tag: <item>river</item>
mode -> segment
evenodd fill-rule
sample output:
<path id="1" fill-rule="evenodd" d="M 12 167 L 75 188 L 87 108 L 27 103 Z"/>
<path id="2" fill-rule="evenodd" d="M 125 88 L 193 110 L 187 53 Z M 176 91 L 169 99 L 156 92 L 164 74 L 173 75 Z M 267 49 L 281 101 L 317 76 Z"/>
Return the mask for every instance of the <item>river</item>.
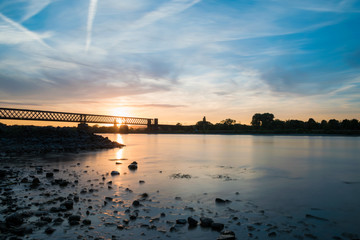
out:
<path id="1" fill-rule="evenodd" d="M 101 134 L 112 140 L 125 144 L 125 148 L 75 154 L 57 155 L 37 159 L 42 165 L 63 170 L 63 176 L 77 176 L 79 183 L 76 187 L 68 192 L 79 192 L 81 188 L 95 188 L 96 194 L 88 195 L 79 208 L 79 214 L 85 215 L 85 210 L 92 204 L 93 210 L 89 217 L 92 221 L 93 228 L 83 230 L 65 226 L 63 231 L 55 231 L 52 237 L 60 239 L 82 231 L 81 236 L 88 236 L 108 238 L 114 237 L 132 239 L 140 238 L 147 239 L 159 238 L 164 239 L 216 239 L 220 233 L 207 228 L 198 227 L 193 229 L 175 223 L 177 219 L 193 217 L 197 220 L 202 216 L 211 218 L 216 222 L 223 223 L 226 229 L 233 231 L 238 239 L 265 239 L 272 237 L 279 239 L 357 239 L 360 235 L 360 152 L 360 137 L 324 136 L 218 135 L 186 135 L 160 134 L 156 135 L 130 134 L 126 135 L 114 134 Z M 139 208 L 137 220 L 124 225 L 125 229 L 120 231 L 116 229 L 116 225 L 123 224 L 122 220 L 129 217 L 134 209 L 130 204 L 143 193 L 147 193 L 150 197 L 143 200 Z M 100 207 L 106 195 L 114 198 L 112 203 Z M 135 172 L 128 169 L 128 165 L 134 161 L 138 162 L 138 168 Z M 229 202 L 221 204 L 214 202 L 217 197 Z M 120 171 L 120 176 L 108 175 L 113 170 Z M 109 180 L 113 181 L 110 188 L 104 187 Z M 107 179 L 102 184 L 101 176 Z M 39 232 L 36 236 L 40 237 L 44 236 Z"/>

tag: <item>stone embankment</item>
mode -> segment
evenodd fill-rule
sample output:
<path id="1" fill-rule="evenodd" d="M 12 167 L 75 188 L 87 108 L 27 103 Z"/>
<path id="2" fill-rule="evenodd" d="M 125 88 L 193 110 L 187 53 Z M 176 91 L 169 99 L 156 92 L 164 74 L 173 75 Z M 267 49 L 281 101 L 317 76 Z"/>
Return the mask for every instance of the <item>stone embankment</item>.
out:
<path id="1" fill-rule="evenodd" d="M 123 147 L 124 145 L 111 141 L 107 138 L 84 131 L 81 131 L 76 128 L 45 127 L 23 126 L 7 126 L 3 124 L 0 124 L 0 157 L 24 154 L 34 154 L 68 152 L 77 152 L 87 150 L 107 149 L 114 148 Z"/>

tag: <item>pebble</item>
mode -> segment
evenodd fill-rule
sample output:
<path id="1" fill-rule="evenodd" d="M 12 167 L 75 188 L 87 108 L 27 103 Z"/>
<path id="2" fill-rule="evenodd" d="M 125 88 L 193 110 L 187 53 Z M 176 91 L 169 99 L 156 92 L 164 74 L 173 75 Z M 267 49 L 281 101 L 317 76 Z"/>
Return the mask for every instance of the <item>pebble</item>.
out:
<path id="1" fill-rule="evenodd" d="M 121 174 L 117 171 L 112 171 L 111 174 L 113 176 L 119 175 Z"/>
<path id="2" fill-rule="evenodd" d="M 128 167 L 130 170 L 136 170 L 138 168 L 137 163 L 136 161 L 135 161 L 131 163 Z"/>

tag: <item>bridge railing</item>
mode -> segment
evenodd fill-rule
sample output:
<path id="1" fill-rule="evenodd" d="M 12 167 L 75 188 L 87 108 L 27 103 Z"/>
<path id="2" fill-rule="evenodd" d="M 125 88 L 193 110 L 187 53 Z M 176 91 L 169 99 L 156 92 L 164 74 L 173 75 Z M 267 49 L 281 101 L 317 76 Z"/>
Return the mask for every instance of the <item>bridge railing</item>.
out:
<path id="1" fill-rule="evenodd" d="M 28 120 L 43 121 L 73 122 L 86 123 L 116 124 L 137 125 L 145 125 L 150 126 L 156 124 L 157 126 L 157 119 L 146 118 L 130 117 L 115 116 L 103 115 L 89 114 L 75 113 L 59 112 L 36 110 L 23 109 L 7 108 L 0 108 L 0 119 Z"/>

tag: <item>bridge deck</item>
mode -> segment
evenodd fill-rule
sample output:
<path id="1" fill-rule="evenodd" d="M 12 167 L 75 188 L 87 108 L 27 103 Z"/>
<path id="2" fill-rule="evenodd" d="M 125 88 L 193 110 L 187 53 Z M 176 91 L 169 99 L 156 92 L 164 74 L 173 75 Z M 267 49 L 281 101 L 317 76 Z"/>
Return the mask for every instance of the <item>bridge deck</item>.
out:
<path id="1" fill-rule="evenodd" d="M 155 124 L 155 119 L 145 118 L 130 117 L 114 116 L 104 115 L 86 114 L 78 113 L 56 112 L 50 111 L 32 110 L 24 109 L 4 108 L 0 108 L 0 119 L 28 120 L 47 121 L 71 122 L 90 123 L 116 124 L 137 125 L 151 125 Z"/>

